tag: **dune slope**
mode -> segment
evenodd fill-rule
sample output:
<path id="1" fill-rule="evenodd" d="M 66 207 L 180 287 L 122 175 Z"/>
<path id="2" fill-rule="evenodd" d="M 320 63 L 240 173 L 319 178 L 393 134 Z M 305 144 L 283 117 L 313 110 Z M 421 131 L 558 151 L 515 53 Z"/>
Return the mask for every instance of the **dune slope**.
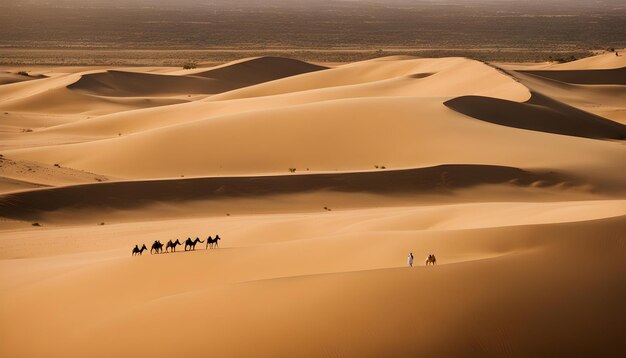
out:
<path id="1" fill-rule="evenodd" d="M 529 101 L 521 103 L 487 97 L 473 96 L 458 97 L 443 103 L 448 107 L 469 116 L 492 123 L 519 128 L 551 133 L 598 139 L 616 139 L 621 140 L 626 139 L 626 126 L 616 122 L 583 111 L 534 92 Z"/>

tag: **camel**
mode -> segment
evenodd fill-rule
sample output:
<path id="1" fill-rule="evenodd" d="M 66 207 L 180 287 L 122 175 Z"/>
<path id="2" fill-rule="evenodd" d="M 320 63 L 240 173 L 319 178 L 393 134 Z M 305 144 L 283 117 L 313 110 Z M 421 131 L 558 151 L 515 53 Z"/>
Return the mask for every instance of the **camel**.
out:
<path id="1" fill-rule="evenodd" d="M 152 255 L 153 251 L 158 254 L 158 253 L 162 253 L 162 249 L 164 245 L 158 240 L 155 240 L 155 241 L 152 245 L 150 252 Z"/>
<path id="2" fill-rule="evenodd" d="M 168 249 L 171 248 L 172 248 L 172 252 L 176 252 L 175 251 L 177 245 L 183 245 L 179 242 L 178 238 L 175 242 L 171 242 L 173 241 L 171 240 L 170 239 L 166 245 L 166 252 L 168 252 Z"/>
<path id="3" fill-rule="evenodd" d="M 135 245 L 135 246 L 132 251 L 132 256 L 138 255 L 142 255 L 142 252 L 145 250 L 147 250 L 147 248 L 145 244 L 144 243 L 140 250 L 138 246 L 139 245 Z"/>
<path id="4" fill-rule="evenodd" d="M 218 241 L 222 239 L 218 236 L 220 235 L 216 235 L 216 236 L 213 240 L 210 235 L 207 239 L 207 247 L 209 247 L 209 245 L 212 249 L 214 245 L 219 248 L 219 246 Z"/>
<path id="5" fill-rule="evenodd" d="M 195 247 L 198 242 L 203 243 L 205 242 L 203 241 L 198 238 L 192 241 L 191 238 L 188 238 L 185 243 L 185 251 L 187 251 L 187 247 L 189 247 L 190 250 L 195 250 Z"/>
<path id="6" fill-rule="evenodd" d="M 425 263 L 427 267 L 429 264 L 435 265 L 436 263 L 436 258 L 434 254 L 429 254 L 427 258 Z"/>

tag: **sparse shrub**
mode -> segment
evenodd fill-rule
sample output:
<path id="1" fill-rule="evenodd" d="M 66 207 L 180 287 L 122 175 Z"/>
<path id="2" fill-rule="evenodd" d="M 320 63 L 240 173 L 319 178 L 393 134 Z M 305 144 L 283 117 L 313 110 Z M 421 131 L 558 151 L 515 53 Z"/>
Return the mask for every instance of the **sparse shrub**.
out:
<path id="1" fill-rule="evenodd" d="M 226 216 L 230 216 L 230 213 L 226 213 Z"/>
<path id="2" fill-rule="evenodd" d="M 24 128 L 26 129 L 22 129 L 22 132 L 26 133 L 33 132 L 33 130 L 29 128 Z"/>
<path id="3" fill-rule="evenodd" d="M 104 222 L 100 222 L 99 224 L 100 226 L 104 226 L 106 224 Z"/>
<path id="4" fill-rule="evenodd" d="M 379 165 L 374 165 L 374 166 L 377 170 L 379 167 Z"/>
<path id="5" fill-rule="evenodd" d="M 194 63 L 190 62 L 183 64 L 183 69 L 187 70 L 188 69 L 194 69 L 198 66 Z"/>
<path id="6" fill-rule="evenodd" d="M 386 166 L 382 166 L 379 168 L 383 169 L 386 169 Z"/>
<path id="7" fill-rule="evenodd" d="M 104 180 L 101 178 L 97 177 L 94 179 L 98 182 L 102 182 Z"/>
<path id="8" fill-rule="evenodd" d="M 32 226 L 38 227 L 42 226 L 37 222 L 33 222 L 35 223 L 32 223 Z"/>
<path id="9" fill-rule="evenodd" d="M 118 132 L 118 136 L 121 136 L 122 135 L 121 131 L 119 134 Z"/>
<path id="10" fill-rule="evenodd" d="M 17 72 L 17 74 L 22 76 L 26 76 L 28 77 L 29 75 L 27 71 L 21 71 Z"/>
<path id="11" fill-rule="evenodd" d="M 608 48 L 607 51 L 610 52 L 615 52 L 615 48 Z"/>
<path id="12" fill-rule="evenodd" d="M 53 165 L 58 168 L 60 168 L 60 164 L 56 163 Z"/>
<path id="13" fill-rule="evenodd" d="M 574 57 L 576 56 L 571 55 L 571 56 L 563 58 L 564 57 L 557 57 L 549 56 L 548 60 L 550 62 L 565 63 L 575 61 L 579 58 Z"/>
<path id="14" fill-rule="evenodd" d="M 289 172 L 294 173 L 296 172 L 296 168 L 289 168 Z"/>

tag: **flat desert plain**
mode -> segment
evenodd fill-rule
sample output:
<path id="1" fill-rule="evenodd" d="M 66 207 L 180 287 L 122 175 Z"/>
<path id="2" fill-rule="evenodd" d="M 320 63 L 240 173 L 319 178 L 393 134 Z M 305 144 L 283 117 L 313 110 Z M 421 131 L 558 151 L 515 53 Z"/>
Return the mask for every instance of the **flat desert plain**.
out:
<path id="1" fill-rule="evenodd" d="M 4 357 L 514 357 L 617 357 L 626 355 L 626 77 L 626 57 L 608 53 L 563 64 L 493 64 L 465 58 L 387 57 L 333 66 L 277 57 L 248 58 L 210 68 L 134 67 L 2 67 L 0 93 L 0 355 Z M 153 241 L 201 239 L 195 250 L 150 254 Z M 219 247 L 206 247 L 207 237 L 220 235 Z M 132 247 L 146 244 L 148 251 L 132 257 Z M 427 255 L 435 254 L 437 265 L 425 266 Z M 416 257 L 412 268 L 406 267 L 409 252 Z"/>

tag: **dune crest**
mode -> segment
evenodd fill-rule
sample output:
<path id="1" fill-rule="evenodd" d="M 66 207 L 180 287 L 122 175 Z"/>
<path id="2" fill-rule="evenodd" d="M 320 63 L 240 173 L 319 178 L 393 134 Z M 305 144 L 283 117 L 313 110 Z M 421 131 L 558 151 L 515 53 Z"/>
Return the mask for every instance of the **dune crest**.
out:
<path id="1" fill-rule="evenodd" d="M 447 107 L 471 117 L 489 122 L 512 127 L 559 134 L 590 138 L 626 140 L 626 126 L 564 104 L 537 93 L 534 93 L 529 101 L 521 103 L 486 97 L 474 96 L 459 97 L 449 100 L 444 103 Z"/>

